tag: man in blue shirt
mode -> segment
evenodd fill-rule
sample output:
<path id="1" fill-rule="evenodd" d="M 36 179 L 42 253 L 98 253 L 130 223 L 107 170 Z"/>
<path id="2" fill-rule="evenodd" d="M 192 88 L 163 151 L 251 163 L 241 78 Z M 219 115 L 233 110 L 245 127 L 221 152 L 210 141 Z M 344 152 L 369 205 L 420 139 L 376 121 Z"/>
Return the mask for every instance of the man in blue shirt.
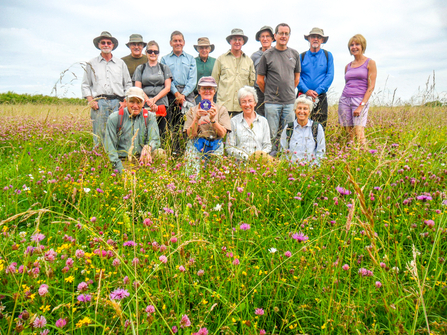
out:
<path id="1" fill-rule="evenodd" d="M 304 94 L 312 98 L 316 104 L 310 117 L 314 121 L 318 121 L 326 129 L 328 114 L 328 109 L 327 92 L 333 81 L 334 73 L 334 66 L 333 57 L 331 53 L 325 50 L 321 49 L 321 44 L 326 43 L 329 37 L 324 35 L 323 29 L 317 28 L 313 28 L 308 35 L 303 36 L 310 44 L 310 50 L 301 54 L 301 78 L 298 87 L 298 95 Z"/>
<path id="2" fill-rule="evenodd" d="M 193 93 L 197 80 L 196 60 L 192 56 L 182 51 L 185 44 L 184 35 L 178 31 L 174 31 L 171 35 L 170 45 L 173 49 L 171 53 L 162 57 L 161 63 L 170 67 L 173 78 L 171 85 L 171 90 L 168 96 L 170 107 L 168 113 L 168 120 L 171 126 L 176 127 L 183 121 L 182 115 L 188 111 L 182 113 L 181 109 L 185 101 L 192 103 L 194 102 L 194 93 Z"/>

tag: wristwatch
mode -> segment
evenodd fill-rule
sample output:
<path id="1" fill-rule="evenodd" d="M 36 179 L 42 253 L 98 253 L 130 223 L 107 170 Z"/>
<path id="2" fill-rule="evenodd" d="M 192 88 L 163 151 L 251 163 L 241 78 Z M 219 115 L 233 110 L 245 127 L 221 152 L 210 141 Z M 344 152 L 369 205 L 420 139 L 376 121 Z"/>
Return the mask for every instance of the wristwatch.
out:
<path id="1" fill-rule="evenodd" d="M 365 102 L 360 102 L 362 103 L 359 105 L 364 106 L 367 104 Z"/>

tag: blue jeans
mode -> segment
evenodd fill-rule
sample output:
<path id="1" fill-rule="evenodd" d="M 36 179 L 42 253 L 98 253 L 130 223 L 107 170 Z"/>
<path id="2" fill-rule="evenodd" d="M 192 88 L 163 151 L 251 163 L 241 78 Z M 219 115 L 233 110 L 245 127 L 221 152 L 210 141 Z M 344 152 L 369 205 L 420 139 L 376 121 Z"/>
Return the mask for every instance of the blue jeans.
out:
<path id="1" fill-rule="evenodd" d="M 112 100 L 104 99 L 100 99 L 97 101 L 99 109 L 95 110 L 91 109 L 91 118 L 93 126 L 93 133 L 94 145 L 96 146 L 100 143 L 104 143 L 105 132 L 106 130 L 106 125 L 109 115 L 115 111 L 118 111 L 120 104 L 119 106 L 120 101 L 117 99 L 110 99 Z"/>
<path id="2" fill-rule="evenodd" d="M 278 146 L 282 131 L 286 127 L 288 123 L 293 122 L 295 118 L 295 115 L 293 109 L 293 104 L 285 104 L 287 105 L 265 103 L 265 116 L 268 122 L 270 129 L 270 135 L 272 142 L 272 152 L 278 151 Z"/>

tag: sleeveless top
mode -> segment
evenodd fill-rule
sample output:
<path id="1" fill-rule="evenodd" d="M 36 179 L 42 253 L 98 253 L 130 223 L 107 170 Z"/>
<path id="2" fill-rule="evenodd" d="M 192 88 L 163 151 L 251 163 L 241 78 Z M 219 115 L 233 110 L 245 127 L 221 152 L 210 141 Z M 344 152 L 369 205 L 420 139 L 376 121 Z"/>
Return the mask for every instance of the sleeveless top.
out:
<path id="1" fill-rule="evenodd" d="M 355 68 L 351 67 L 351 63 L 348 64 L 347 70 L 345 74 L 345 81 L 346 83 L 342 95 L 344 97 L 363 97 L 367 91 L 368 83 L 368 68 L 367 68 L 370 58 L 369 58 L 360 66 Z"/>

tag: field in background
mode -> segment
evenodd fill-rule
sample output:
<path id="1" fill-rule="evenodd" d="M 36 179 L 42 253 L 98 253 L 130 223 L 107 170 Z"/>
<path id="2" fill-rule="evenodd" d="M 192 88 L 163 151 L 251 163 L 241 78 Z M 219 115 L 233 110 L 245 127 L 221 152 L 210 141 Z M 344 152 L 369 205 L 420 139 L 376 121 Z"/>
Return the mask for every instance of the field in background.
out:
<path id="1" fill-rule="evenodd" d="M 278 163 L 273 165 L 254 163 L 244 165 L 229 159 L 221 159 L 198 176 L 186 175 L 183 161 L 171 159 L 122 175 L 113 172 L 103 151 L 93 151 L 88 108 L 83 105 L 20 105 L 2 104 L 0 108 L 0 227 L 2 234 L 0 241 L 0 328 L 3 335 L 19 331 L 39 333 L 120 334 L 127 333 L 178 334 L 399 334 L 420 333 L 445 334 L 447 330 L 447 278 L 445 261 L 447 249 L 447 109 L 443 107 L 371 107 L 367 149 L 346 146 L 342 130 L 336 126 L 336 108 L 331 106 L 327 135 L 327 158 L 319 169 Z"/>

